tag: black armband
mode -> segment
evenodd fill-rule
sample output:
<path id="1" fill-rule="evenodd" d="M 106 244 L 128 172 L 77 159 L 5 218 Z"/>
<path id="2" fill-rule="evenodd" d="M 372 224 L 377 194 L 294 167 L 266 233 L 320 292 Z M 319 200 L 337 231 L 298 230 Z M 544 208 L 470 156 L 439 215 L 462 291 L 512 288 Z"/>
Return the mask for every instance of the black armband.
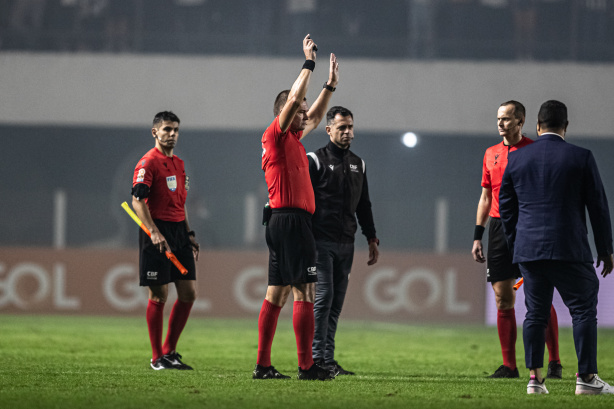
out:
<path id="1" fill-rule="evenodd" d="M 132 189 L 132 194 L 137 200 L 141 200 L 144 199 L 148 197 L 150 192 L 150 187 L 143 183 L 140 183 L 135 185 Z"/>
<path id="2" fill-rule="evenodd" d="M 315 67 L 315 61 L 311 60 L 306 60 L 303 65 L 302 69 L 307 69 L 313 72 Z"/>
<path id="3" fill-rule="evenodd" d="M 188 233 L 188 237 L 189 236 L 195 237 L 195 233 L 192 229 L 191 231 L 188 231 L 187 235 Z"/>
<path id="4" fill-rule="evenodd" d="M 483 234 L 485 230 L 485 227 L 480 225 L 476 225 L 475 227 L 474 234 L 474 240 L 482 240 Z"/>

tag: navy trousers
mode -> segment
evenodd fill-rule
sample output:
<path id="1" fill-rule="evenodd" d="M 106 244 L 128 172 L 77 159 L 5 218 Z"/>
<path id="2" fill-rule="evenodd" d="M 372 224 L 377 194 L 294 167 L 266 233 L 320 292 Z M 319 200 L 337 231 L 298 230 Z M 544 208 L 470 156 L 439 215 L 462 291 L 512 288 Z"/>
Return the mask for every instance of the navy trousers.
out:
<path id="1" fill-rule="evenodd" d="M 553 289 L 556 288 L 565 304 L 569 309 L 573 324 L 573 334 L 578 363 L 578 374 L 585 374 L 597 373 L 597 308 L 599 284 L 595 269 L 591 263 L 575 263 L 552 260 L 542 260 L 519 264 L 524 281 L 525 302 L 527 311 L 523 327 L 523 335 L 526 367 L 530 369 L 543 368 L 545 333 L 553 297 Z"/>
<path id="2" fill-rule="evenodd" d="M 317 259 L 316 265 L 318 281 L 316 285 L 316 291 L 314 307 L 315 329 L 314 338 L 312 346 L 313 354 L 313 359 L 323 359 L 326 364 L 334 361 L 335 341 L 338 320 L 342 309 L 349 281 L 349 277 L 353 261 L 354 249 L 354 243 L 337 243 L 316 241 Z"/>

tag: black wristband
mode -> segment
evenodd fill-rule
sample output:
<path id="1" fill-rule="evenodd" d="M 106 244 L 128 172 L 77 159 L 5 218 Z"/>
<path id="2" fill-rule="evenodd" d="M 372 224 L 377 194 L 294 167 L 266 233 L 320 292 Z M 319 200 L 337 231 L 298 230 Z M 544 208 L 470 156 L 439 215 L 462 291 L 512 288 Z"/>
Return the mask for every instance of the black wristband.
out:
<path id="1" fill-rule="evenodd" d="M 485 227 L 480 225 L 476 225 L 475 227 L 474 234 L 474 240 L 482 240 L 483 234 L 485 230 Z"/>
<path id="2" fill-rule="evenodd" d="M 313 72 L 315 67 L 315 61 L 311 60 L 306 60 L 303 65 L 302 69 L 307 69 Z"/>
<path id="3" fill-rule="evenodd" d="M 329 85 L 326 83 L 324 83 L 323 88 L 327 89 L 328 91 L 333 92 L 336 90 L 336 87 L 333 87 Z"/>
<path id="4" fill-rule="evenodd" d="M 192 229 L 191 231 L 188 231 L 188 235 L 194 237 L 195 237 L 195 233 Z"/>

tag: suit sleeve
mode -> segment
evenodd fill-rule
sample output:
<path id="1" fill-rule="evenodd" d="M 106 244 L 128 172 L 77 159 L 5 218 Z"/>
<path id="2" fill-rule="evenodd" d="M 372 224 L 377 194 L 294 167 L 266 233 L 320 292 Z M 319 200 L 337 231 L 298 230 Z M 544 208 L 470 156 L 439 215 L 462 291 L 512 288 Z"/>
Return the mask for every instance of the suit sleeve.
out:
<path id="1" fill-rule="evenodd" d="M 510 169 L 512 167 L 514 155 L 510 155 L 509 161 L 503 176 L 499 196 L 499 211 L 503 228 L 509 248 L 513 255 L 514 244 L 516 236 L 516 227 L 518 220 L 518 199 L 514 187 Z"/>
<path id="2" fill-rule="evenodd" d="M 356 210 L 357 220 L 361 227 L 362 234 L 366 236 L 367 240 L 376 238 L 376 232 L 373 219 L 372 208 L 369 195 L 367 177 L 366 170 L 365 170 L 361 195 Z"/>
<path id="3" fill-rule="evenodd" d="M 589 151 L 587 156 L 583 184 L 583 194 L 594 235 L 595 245 L 597 252 L 599 256 L 606 256 L 613 253 L 612 237 L 612 233 L 608 202 L 602 182 L 593 154 Z"/>

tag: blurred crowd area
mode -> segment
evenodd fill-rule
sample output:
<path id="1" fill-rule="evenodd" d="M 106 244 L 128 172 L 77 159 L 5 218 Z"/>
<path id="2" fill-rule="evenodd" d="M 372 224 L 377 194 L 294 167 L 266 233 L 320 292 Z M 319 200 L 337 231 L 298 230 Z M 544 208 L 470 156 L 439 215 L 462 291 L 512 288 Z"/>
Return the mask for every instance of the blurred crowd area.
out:
<path id="1" fill-rule="evenodd" d="M 0 50 L 82 52 L 212 54 L 283 56 L 300 54 L 300 41 L 307 32 L 327 50 L 349 57 L 411 59 L 453 59 L 614 61 L 614 0 L 0 0 Z"/>

